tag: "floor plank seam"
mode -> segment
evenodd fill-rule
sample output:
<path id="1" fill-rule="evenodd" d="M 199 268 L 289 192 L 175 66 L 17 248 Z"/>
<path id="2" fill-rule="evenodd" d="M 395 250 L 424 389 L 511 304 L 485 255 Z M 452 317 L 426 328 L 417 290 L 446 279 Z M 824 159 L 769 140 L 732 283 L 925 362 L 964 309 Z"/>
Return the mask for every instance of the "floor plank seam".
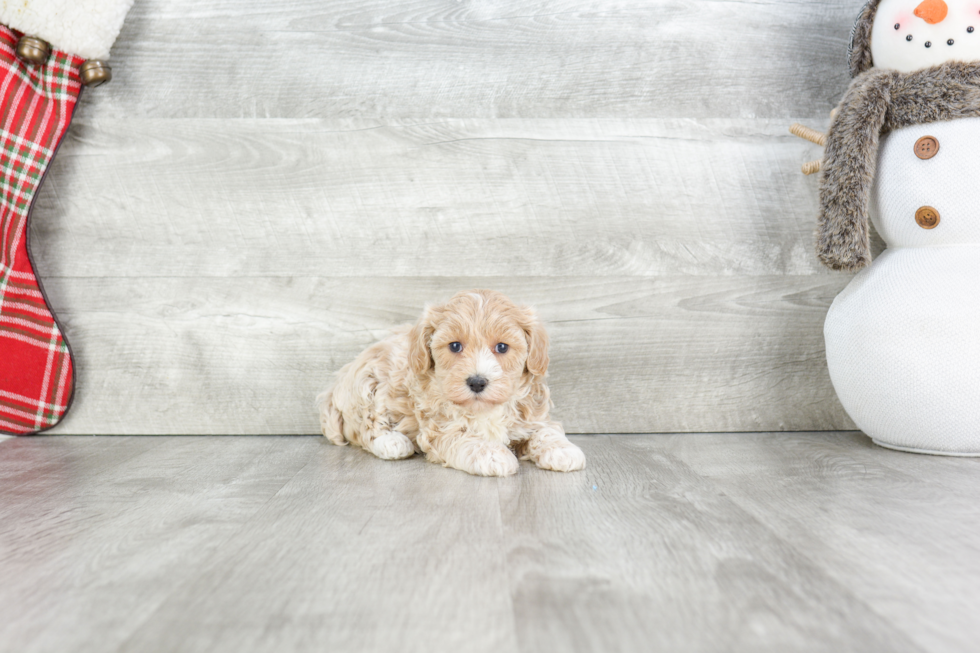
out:
<path id="1" fill-rule="evenodd" d="M 273 493 L 252 511 L 248 518 L 244 519 L 235 531 L 224 538 L 207 560 L 202 561 L 198 564 L 205 568 L 208 562 L 231 542 L 240 538 L 240 534 L 250 523 L 253 518 L 266 506 L 302 471 L 312 462 L 310 458 Z M 127 637 L 121 641 L 116 651 L 124 651 L 130 643 L 148 623 L 150 623 L 167 604 L 174 595 L 182 591 L 182 587 L 176 586 L 163 597 L 159 601 L 156 607 L 143 619 L 135 625 Z M 253 462 L 264 455 L 261 453 L 257 453 L 251 462 Z M 229 569 L 226 573 L 230 575 L 235 569 Z M 205 438 L 210 436 L 198 436 Z"/>

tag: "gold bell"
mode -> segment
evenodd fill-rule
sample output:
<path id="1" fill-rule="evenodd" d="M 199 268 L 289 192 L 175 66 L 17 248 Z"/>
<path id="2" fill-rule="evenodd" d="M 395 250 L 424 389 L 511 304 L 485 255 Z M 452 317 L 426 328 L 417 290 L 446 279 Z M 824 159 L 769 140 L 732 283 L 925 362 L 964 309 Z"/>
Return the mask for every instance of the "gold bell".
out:
<path id="1" fill-rule="evenodd" d="M 34 64 L 42 64 L 46 62 L 50 55 L 51 51 L 50 45 L 45 41 L 37 37 L 26 35 L 20 38 L 16 48 L 17 55 L 24 61 Z"/>
<path id="2" fill-rule="evenodd" d="M 100 60 L 88 60 L 81 66 L 80 71 L 82 84 L 88 87 L 93 88 L 109 82 L 112 78 L 112 72 L 110 67 L 107 62 Z"/>

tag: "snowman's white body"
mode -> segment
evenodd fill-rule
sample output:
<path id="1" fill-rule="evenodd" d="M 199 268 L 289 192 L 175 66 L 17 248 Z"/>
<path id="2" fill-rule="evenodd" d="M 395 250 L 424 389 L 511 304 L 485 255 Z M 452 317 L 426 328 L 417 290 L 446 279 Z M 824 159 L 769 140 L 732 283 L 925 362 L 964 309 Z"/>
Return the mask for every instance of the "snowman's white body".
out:
<path id="1" fill-rule="evenodd" d="M 921 452 L 980 456 L 980 117 L 904 128 L 886 135 L 880 145 L 871 219 L 889 248 L 855 278 L 833 303 L 825 323 L 825 338 L 830 376 L 842 404 L 857 426 L 883 446 Z M 922 136 L 933 136 L 939 143 L 939 153 L 929 160 L 918 159 L 912 148 Z M 919 227 L 914 216 L 922 206 L 934 207 L 940 216 L 939 226 L 930 230 Z"/>

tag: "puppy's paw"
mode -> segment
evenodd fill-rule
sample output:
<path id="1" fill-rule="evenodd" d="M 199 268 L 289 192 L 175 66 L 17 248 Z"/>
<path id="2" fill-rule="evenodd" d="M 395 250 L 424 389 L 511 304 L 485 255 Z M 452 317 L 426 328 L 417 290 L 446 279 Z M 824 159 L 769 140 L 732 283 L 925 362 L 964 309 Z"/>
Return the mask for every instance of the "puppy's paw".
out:
<path id="1" fill-rule="evenodd" d="M 371 452 L 379 458 L 387 460 L 397 460 L 411 457 L 415 453 L 414 446 L 409 438 L 397 431 L 388 431 L 371 440 Z"/>
<path id="2" fill-rule="evenodd" d="M 459 461 L 460 465 L 450 465 L 474 475 L 500 477 L 511 476 L 517 473 L 519 466 L 519 462 L 516 456 L 507 448 L 503 446 L 484 446 L 474 447 Z"/>
<path id="3" fill-rule="evenodd" d="M 586 459 L 584 454 L 580 448 L 573 444 L 566 443 L 561 446 L 549 449 L 540 454 L 535 462 L 538 467 L 544 469 L 562 472 L 567 472 L 578 471 L 584 469 L 586 465 Z"/>
<path id="4" fill-rule="evenodd" d="M 519 462 L 515 455 L 504 447 L 500 449 L 492 449 L 484 456 L 475 461 L 474 469 L 471 473 L 483 476 L 489 476 L 502 477 L 515 475 L 519 468 Z"/>

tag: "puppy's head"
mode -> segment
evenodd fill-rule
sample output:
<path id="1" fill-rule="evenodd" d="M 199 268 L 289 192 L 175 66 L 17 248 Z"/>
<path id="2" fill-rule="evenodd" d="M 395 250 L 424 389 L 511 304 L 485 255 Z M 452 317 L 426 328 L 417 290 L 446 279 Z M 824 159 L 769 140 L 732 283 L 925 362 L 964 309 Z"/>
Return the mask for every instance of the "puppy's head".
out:
<path id="1" fill-rule="evenodd" d="M 514 396 L 527 378 L 544 378 L 549 363 L 547 333 L 531 309 L 517 306 L 502 294 L 485 290 L 458 293 L 443 306 L 428 308 L 411 332 L 410 365 L 414 374 L 431 376 L 445 399 L 476 412 L 507 402 Z"/>

